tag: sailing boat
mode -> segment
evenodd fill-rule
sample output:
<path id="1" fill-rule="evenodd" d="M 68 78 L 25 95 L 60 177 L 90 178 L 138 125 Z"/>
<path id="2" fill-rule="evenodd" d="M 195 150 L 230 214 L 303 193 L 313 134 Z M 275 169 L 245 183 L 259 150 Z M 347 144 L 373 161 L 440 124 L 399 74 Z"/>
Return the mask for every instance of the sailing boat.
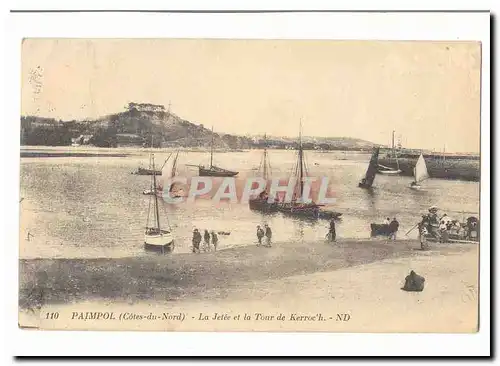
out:
<path id="1" fill-rule="evenodd" d="M 160 171 L 156 171 L 155 169 L 155 175 L 163 175 L 163 172 L 167 163 L 171 157 L 172 155 L 172 153 L 170 153 L 170 154 L 164 162 Z M 151 185 L 150 189 L 147 189 L 143 191 L 143 194 L 146 195 L 151 195 L 155 194 L 155 191 Z M 160 185 L 158 185 L 156 191 L 161 191 L 162 189 Z M 150 167 L 151 165 L 151 155 L 150 157 Z M 154 171 L 152 169 L 148 169 L 152 172 Z"/>
<path id="2" fill-rule="evenodd" d="M 210 161 L 210 166 L 207 168 L 201 165 L 199 167 L 199 176 L 204 176 L 225 177 L 230 177 L 235 176 L 239 173 L 237 172 L 228 170 L 218 167 L 213 164 L 213 149 L 214 141 L 213 126 L 212 129 L 212 138 L 211 142 Z"/>
<path id="3" fill-rule="evenodd" d="M 377 172 L 381 174 L 388 175 L 396 175 L 400 174 L 403 170 L 400 170 L 399 163 L 395 150 L 395 131 L 392 131 L 392 156 L 396 159 L 397 169 L 396 169 L 379 164 L 378 164 L 377 168 Z"/>
<path id="4" fill-rule="evenodd" d="M 258 197 L 250 198 L 249 201 L 249 208 L 253 210 L 257 210 L 267 212 L 276 211 L 277 207 L 277 202 L 268 203 L 269 192 L 267 186 L 271 169 L 270 163 L 268 158 L 267 145 L 267 137 L 268 136 L 264 135 L 264 149 L 262 158 L 259 166 L 257 171 L 262 172 L 261 176 L 266 182 L 266 186 L 263 192 L 260 193 Z"/>
<path id="5" fill-rule="evenodd" d="M 162 229 L 160 225 L 160 218 L 158 202 L 156 179 L 156 174 L 153 174 L 152 179 L 152 187 L 154 193 L 151 197 L 148 209 L 148 216 L 145 230 L 144 245 L 145 249 L 148 250 L 158 251 L 163 253 L 167 251 L 172 251 L 174 247 L 174 242 L 171 230 Z M 150 224 L 150 215 L 152 210 L 153 212 L 153 221 L 151 226 Z M 152 168 L 154 172 L 154 154 L 151 158 L 152 162 Z M 151 200 L 153 200 L 153 208 L 151 209 Z"/>
<path id="6" fill-rule="evenodd" d="M 421 188 L 420 183 L 426 179 L 430 178 L 429 177 L 425 160 L 422 154 L 420 154 L 414 169 L 414 181 L 410 183 L 410 188 L 415 189 L 419 189 Z"/>
<path id="7" fill-rule="evenodd" d="M 166 165 L 162 168 L 162 184 L 161 189 L 163 192 L 165 185 L 165 183 L 169 180 L 173 179 L 177 174 L 177 164 L 179 152 L 179 150 L 178 150 L 175 155 L 172 161 L 172 164 Z M 175 183 L 171 183 L 169 190 L 170 195 L 174 198 L 177 197 L 181 197 L 181 196 L 178 189 L 176 189 Z"/>
<path id="8" fill-rule="evenodd" d="M 365 176 L 358 185 L 359 187 L 364 188 L 371 188 L 373 184 L 377 171 L 377 165 L 380 148 L 376 147 L 373 151 Z"/>
<path id="9" fill-rule="evenodd" d="M 302 143 L 302 124 L 300 124 L 299 139 L 298 147 L 297 162 L 294 171 L 293 176 L 297 177 L 297 183 L 294 191 L 292 200 L 290 203 L 286 202 L 278 203 L 276 209 L 284 214 L 306 218 L 315 219 L 322 218 L 327 219 L 338 218 L 343 214 L 337 212 L 326 210 L 321 210 L 319 205 L 313 202 L 307 203 L 300 202 L 295 198 L 302 196 L 304 189 L 304 181 L 308 174 L 304 154 Z"/>

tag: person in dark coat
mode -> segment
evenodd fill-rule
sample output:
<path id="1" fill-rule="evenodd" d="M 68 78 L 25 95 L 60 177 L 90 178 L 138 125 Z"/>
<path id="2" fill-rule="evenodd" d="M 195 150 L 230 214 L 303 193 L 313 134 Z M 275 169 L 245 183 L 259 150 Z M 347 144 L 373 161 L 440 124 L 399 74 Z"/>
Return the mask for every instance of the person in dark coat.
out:
<path id="1" fill-rule="evenodd" d="M 336 226 L 335 221 L 333 218 L 330 222 L 329 233 L 328 233 L 330 241 L 335 241 L 336 239 Z"/>
<path id="2" fill-rule="evenodd" d="M 262 229 L 260 225 L 258 225 L 257 228 L 257 232 L 258 246 L 262 245 L 262 240 L 265 234 L 263 229 Z"/>
<path id="3" fill-rule="evenodd" d="M 412 291 L 419 292 L 423 291 L 425 282 L 425 278 L 424 277 L 417 274 L 416 274 L 412 269 L 410 273 L 405 279 L 405 283 L 402 289 L 402 290 L 407 291 Z"/>
<path id="4" fill-rule="evenodd" d="M 213 247 L 214 245 L 214 249 L 216 252 L 217 248 L 218 242 L 218 237 L 216 233 L 214 232 L 216 231 L 212 231 L 211 233 L 212 243 Z"/>
<path id="5" fill-rule="evenodd" d="M 204 234 L 204 241 L 205 251 L 210 251 L 210 235 L 209 231 L 205 229 Z"/>
<path id="6" fill-rule="evenodd" d="M 390 236 L 391 240 L 396 240 L 396 236 L 399 228 L 399 223 L 396 218 L 393 218 L 389 225 Z"/>
<path id="7" fill-rule="evenodd" d="M 271 247 L 272 231 L 270 227 L 266 224 L 265 225 L 265 230 L 266 242 L 266 246 Z"/>
<path id="8" fill-rule="evenodd" d="M 193 231 L 193 236 L 192 241 L 193 247 L 192 252 L 195 253 L 199 253 L 200 251 L 200 245 L 202 237 L 201 236 L 200 232 L 195 228 Z"/>

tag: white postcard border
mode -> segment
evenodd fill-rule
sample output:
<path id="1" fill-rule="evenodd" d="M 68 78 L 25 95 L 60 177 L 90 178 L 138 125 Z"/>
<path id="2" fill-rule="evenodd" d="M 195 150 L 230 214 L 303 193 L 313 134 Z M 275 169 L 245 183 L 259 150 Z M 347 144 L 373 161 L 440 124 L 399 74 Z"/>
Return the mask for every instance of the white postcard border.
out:
<path id="1" fill-rule="evenodd" d="M 20 58 L 20 46 L 22 37 L 111 37 L 236 38 L 340 39 L 431 40 L 481 40 L 483 45 L 482 66 L 482 122 L 481 127 L 482 145 L 481 220 L 482 238 L 489 238 L 490 183 L 490 112 L 490 55 L 489 14 L 481 13 L 468 14 L 464 13 L 443 14 L 439 13 L 381 13 L 233 14 L 181 14 L 99 13 L 23 14 L 9 14 L 5 71 L 6 77 L 4 151 L 4 179 L 1 185 L 7 204 L 2 213 L 4 254 L 5 296 L 7 303 L 4 320 L 12 355 L 239 355 L 414 355 L 416 351 L 414 345 L 418 343 L 418 354 L 433 355 L 459 355 L 484 354 L 488 352 L 490 335 L 490 243 L 483 239 L 481 248 L 480 305 L 481 332 L 477 334 L 339 334 L 213 333 L 164 333 L 27 331 L 17 328 L 17 289 L 19 208 L 18 204 L 19 174 Z"/>

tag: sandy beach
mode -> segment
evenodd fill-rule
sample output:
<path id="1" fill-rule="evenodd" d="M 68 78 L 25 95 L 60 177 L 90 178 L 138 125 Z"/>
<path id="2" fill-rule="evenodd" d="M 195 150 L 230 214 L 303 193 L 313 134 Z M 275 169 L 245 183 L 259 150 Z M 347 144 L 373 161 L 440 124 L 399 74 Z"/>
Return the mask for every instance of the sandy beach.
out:
<path id="1" fill-rule="evenodd" d="M 200 331 L 206 330 L 233 331 L 253 330 L 262 331 L 418 332 L 474 332 L 477 327 L 478 245 L 435 244 L 430 251 L 421 252 L 417 241 L 355 240 L 343 240 L 333 245 L 326 243 L 289 243 L 285 246 L 277 242 L 271 249 L 253 246 L 208 253 L 112 259 L 44 259 L 20 260 L 20 324 L 35 325 L 45 328 L 173 330 Z M 185 314 L 186 321 L 145 322 L 99 321 L 68 320 L 74 312 L 107 311 L 143 314 L 167 312 Z M 426 287 L 422 293 L 411 293 L 400 290 L 410 269 L 426 277 Z M 38 318 L 39 307 L 62 312 L 58 322 Z M 225 314 L 231 319 L 213 320 L 216 313 L 221 316 Z M 242 321 L 244 314 L 250 316 L 250 320 Z M 283 314 L 284 320 L 277 320 L 279 314 Z M 297 316 L 310 316 L 300 321 Z M 201 314 L 209 318 L 202 321 Z"/>

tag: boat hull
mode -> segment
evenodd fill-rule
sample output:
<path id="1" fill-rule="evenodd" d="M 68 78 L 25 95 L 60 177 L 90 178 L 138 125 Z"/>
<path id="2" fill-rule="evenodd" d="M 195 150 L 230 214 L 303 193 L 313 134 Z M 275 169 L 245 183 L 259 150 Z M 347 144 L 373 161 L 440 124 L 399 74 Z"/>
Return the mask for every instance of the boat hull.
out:
<path id="1" fill-rule="evenodd" d="M 380 174 L 387 175 L 398 175 L 403 171 L 399 170 L 393 171 L 383 170 L 380 170 L 376 171 Z"/>
<path id="2" fill-rule="evenodd" d="M 387 236 L 387 237 L 391 235 L 391 231 L 388 224 L 377 224 L 373 223 L 370 225 L 371 231 L 371 237 L 380 236 Z"/>
<path id="3" fill-rule="evenodd" d="M 160 233 L 145 233 L 144 242 L 144 248 L 149 251 L 154 251 L 161 252 L 172 251 L 174 247 L 174 241 L 172 233 L 163 229 Z"/>
<path id="4" fill-rule="evenodd" d="M 252 199 L 254 200 L 249 200 L 249 207 L 251 210 L 255 210 L 263 212 L 277 212 L 278 208 L 276 203 L 270 203 L 266 200 L 256 199 Z"/>
<path id="5" fill-rule="evenodd" d="M 203 176 L 222 177 L 231 177 L 236 176 L 239 172 L 230 171 L 221 169 L 221 170 L 208 169 L 200 167 L 199 168 L 199 176 Z"/>
<path id="6" fill-rule="evenodd" d="M 138 169 L 134 174 L 139 175 L 156 175 L 161 176 L 162 172 L 160 171 L 153 170 L 149 169 L 139 168 Z"/>

